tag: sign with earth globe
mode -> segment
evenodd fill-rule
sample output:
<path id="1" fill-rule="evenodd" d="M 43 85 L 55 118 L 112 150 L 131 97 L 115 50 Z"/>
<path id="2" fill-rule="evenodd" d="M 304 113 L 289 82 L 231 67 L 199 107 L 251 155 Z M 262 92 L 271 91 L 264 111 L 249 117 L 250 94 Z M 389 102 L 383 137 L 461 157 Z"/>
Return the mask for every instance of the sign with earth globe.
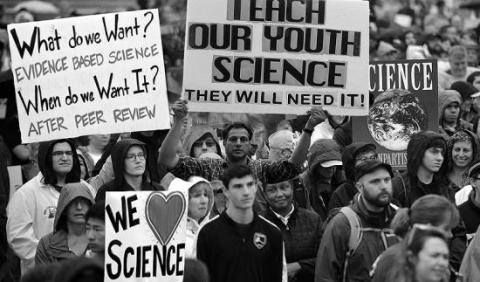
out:
<path id="1" fill-rule="evenodd" d="M 397 169 L 405 169 L 407 162 L 406 151 L 410 138 L 414 133 L 424 130 L 438 131 L 438 85 L 437 64 L 435 60 L 401 60 L 399 61 L 376 61 L 370 63 L 370 107 L 368 116 L 362 117 L 352 117 L 353 140 L 368 142 L 376 145 L 380 161 L 388 163 Z"/>

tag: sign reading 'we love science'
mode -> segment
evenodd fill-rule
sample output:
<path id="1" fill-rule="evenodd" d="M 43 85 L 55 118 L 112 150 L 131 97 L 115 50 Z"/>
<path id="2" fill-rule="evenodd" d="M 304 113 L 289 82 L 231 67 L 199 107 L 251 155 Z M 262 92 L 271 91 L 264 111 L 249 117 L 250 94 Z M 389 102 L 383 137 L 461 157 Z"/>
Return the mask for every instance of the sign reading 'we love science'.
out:
<path id="1" fill-rule="evenodd" d="M 185 251 L 188 192 L 188 184 L 176 178 L 172 183 L 168 192 L 107 192 L 106 197 L 106 218 L 105 281 L 143 281 L 182 282 L 183 278 L 185 259 Z"/>

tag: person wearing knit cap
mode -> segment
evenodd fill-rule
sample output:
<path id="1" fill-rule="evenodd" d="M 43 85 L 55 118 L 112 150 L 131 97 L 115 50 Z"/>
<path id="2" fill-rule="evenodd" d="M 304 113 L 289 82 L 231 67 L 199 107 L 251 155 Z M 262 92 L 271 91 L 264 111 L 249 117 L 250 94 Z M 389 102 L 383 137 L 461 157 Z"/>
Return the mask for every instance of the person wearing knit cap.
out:
<path id="1" fill-rule="evenodd" d="M 459 130 L 447 140 L 447 174 L 450 188 L 456 192 L 469 183 L 468 174 L 469 167 L 477 160 L 478 144 L 478 139 L 475 134 L 467 130 Z"/>
<path id="2" fill-rule="evenodd" d="M 270 150 L 269 152 L 269 156 L 268 160 L 272 161 L 287 160 L 289 159 L 295 147 L 294 140 L 294 136 L 292 132 L 287 130 L 279 130 L 271 135 L 268 139 L 268 145 Z"/>
<path id="3" fill-rule="evenodd" d="M 461 113 L 461 119 L 466 121 L 472 123 L 477 116 L 478 112 L 476 108 L 472 106 L 472 100 L 471 95 L 479 92 L 480 91 L 471 84 L 472 83 L 461 81 L 455 81 L 451 86 L 451 90 L 455 90 L 460 93 L 463 102 L 460 107 Z"/>
<path id="4" fill-rule="evenodd" d="M 460 106 L 462 103 L 462 99 L 460 93 L 454 90 L 446 90 L 439 92 L 438 100 L 439 106 L 438 104 L 439 113 L 438 111 L 439 121 L 439 131 L 446 139 L 449 136 L 453 135 L 453 133 L 460 129 L 465 129 L 472 130 L 472 125 L 464 121 L 462 122 L 460 118 L 461 111 Z"/>

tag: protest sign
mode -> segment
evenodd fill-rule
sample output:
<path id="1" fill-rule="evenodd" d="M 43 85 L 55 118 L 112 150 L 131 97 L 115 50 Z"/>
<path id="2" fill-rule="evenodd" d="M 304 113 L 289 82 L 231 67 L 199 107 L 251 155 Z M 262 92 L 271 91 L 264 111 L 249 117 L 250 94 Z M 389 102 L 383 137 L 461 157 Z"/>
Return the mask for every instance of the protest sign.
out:
<path id="1" fill-rule="evenodd" d="M 169 114 L 163 60 L 159 18 L 157 10 L 137 11 L 69 18 L 9 25 L 8 30 L 13 73 L 21 134 L 23 143 L 34 142 L 93 134 L 102 134 L 161 129 L 169 128 Z"/>
<path id="2" fill-rule="evenodd" d="M 179 282 L 183 281 L 183 275 L 185 259 L 186 224 L 188 205 L 188 189 L 176 189 L 166 192 L 107 192 L 106 197 L 106 215 L 105 281 L 144 281 Z"/>
<path id="3" fill-rule="evenodd" d="M 290 1 L 256 0 L 247 1 L 235 0 L 188 0 L 183 85 L 183 94 L 192 111 L 211 112 L 303 114 L 313 106 L 322 106 L 332 114 L 355 115 L 366 115 L 368 111 L 368 68 L 369 16 L 368 1 Z"/>
<path id="4" fill-rule="evenodd" d="M 370 92 L 375 97 L 375 101 L 370 107 L 368 117 L 353 117 L 353 140 L 372 143 L 376 145 L 379 159 L 397 169 L 405 169 L 407 164 L 407 155 L 406 150 L 411 135 L 422 130 L 438 131 L 438 72 L 436 60 L 404 60 L 400 61 L 384 61 L 372 62 L 370 66 Z"/>

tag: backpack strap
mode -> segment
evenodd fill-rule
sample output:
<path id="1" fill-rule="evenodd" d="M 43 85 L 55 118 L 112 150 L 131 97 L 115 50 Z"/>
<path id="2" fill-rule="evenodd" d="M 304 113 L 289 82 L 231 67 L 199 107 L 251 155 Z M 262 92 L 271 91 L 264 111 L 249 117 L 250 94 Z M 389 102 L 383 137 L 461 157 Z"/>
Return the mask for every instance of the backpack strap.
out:
<path id="1" fill-rule="evenodd" d="M 344 214 L 348 221 L 351 230 L 348 243 L 348 249 L 346 253 L 344 265 L 343 270 L 343 282 L 347 282 L 347 272 L 348 268 L 349 260 L 359 245 L 362 239 L 362 230 L 360 222 L 358 217 L 351 207 L 345 206 L 340 209 L 340 212 Z"/>

